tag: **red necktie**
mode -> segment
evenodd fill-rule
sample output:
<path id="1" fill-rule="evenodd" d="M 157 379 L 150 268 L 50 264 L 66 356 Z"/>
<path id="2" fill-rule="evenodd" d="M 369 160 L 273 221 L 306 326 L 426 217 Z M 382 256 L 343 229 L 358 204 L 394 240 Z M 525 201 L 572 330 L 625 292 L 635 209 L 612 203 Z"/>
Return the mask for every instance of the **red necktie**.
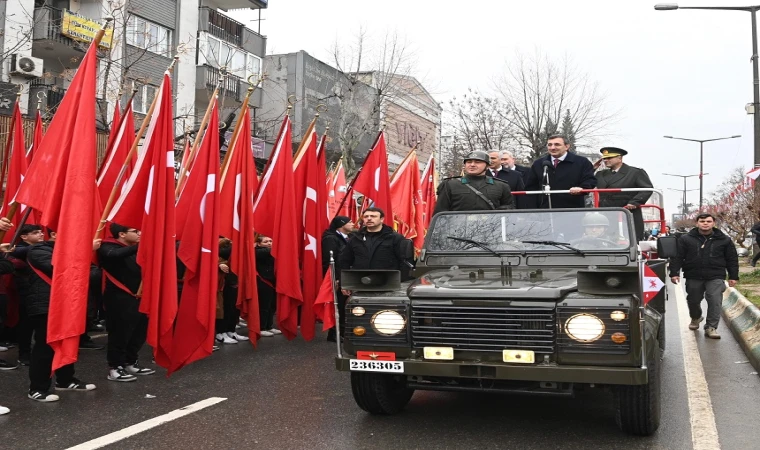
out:
<path id="1" fill-rule="evenodd" d="M 558 165 L 559 161 L 559 159 L 555 158 L 554 157 L 553 162 L 554 168 L 556 169 Z"/>

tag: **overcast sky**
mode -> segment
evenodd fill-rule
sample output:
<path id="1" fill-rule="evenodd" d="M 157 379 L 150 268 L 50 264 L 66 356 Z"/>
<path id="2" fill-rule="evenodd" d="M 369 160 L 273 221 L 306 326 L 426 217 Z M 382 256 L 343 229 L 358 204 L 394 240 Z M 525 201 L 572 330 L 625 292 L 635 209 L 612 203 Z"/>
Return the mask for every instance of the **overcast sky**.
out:
<path id="1" fill-rule="evenodd" d="M 267 53 L 287 53 L 303 50 L 328 63 L 332 63 L 331 50 L 336 39 L 346 42 L 353 39 L 361 25 L 372 35 L 381 36 L 388 30 L 396 30 L 405 37 L 416 57 L 416 74 L 438 101 L 445 102 L 470 88 L 487 91 L 518 50 L 529 54 L 537 48 L 558 58 L 566 54 L 608 94 L 610 110 L 622 110 L 621 120 L 607 130 L 612 136 L 606 144 L 621 147 L 631 152 L 625 161 L 648 171 L 655 186 L 665 190 L 668 218 L 680 202 L 681 194 L 666 188 L 682 189 L 682 179 L 661 175 L 665 172 L 688 175 L 699 173 L 699 144 L 663 139 L 663 135 L 705 139 L 741 134 L 739 139 L 705 144 L 705 197 L 739 165 L 748 170 L 753 164 L 752 116 L 745 114 L 745 104 L 752 102 L 751 25 L 749 13 L 728 11 L 654 11 L 654 1 L 638 0 L 615 1 L 605 0 L 457 1 L 370 2 L 353 0 L 272 0 L 262 15 L 261 32 L 268 37 Z M 681 6 L 748 5 L 747 1 L 695 0 Z M 698 204 L 698 191 L 687 193 L 689 202 Z M 700 186 L 697 177 L 688 180 L 689 190 Z M 258 29 L 258 23 L 246 22 L 251 29 Z"/>

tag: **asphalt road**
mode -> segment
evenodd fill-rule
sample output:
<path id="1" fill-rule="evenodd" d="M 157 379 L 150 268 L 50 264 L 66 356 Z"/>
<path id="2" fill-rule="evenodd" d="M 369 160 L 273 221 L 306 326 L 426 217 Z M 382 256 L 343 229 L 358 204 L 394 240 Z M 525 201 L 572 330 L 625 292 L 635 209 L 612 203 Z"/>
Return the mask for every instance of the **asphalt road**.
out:
<path id="1" fill-rule="evenodd" d="M 284 449 L 456 449 L 461 448 L 508 449 L 695 449 L 692 430 L 699 430 L 706 418 L 689 409 L 694 397 L 689 398 L 675 296 L 671 295 L 667 313 L 668 347 L 663 361 L 662 424 L 655 436 L 644 438 L 622 434 L 615 425 L 611 394 L 595 389 L 583 390 L 574 399 L 428 392 L 417 392 L 404 413 L 389 417 L 374 417 L 363 412 L 354 404 L 347 374 L 333 370 L 334 345 L 321 339 L 307 344 L 299 339 L 289 343 L 283 337 L 264 338 L 257 351 L 246 345 L 225 346 L 209 358 L 187 367 L 167 380 L 161 373 L 124 384 L 107 381 L 104 351 L 83 352 L 77 367 L 78 378 L 98 384 L 97 390 L 85 393 L 63 392 L 59 403 L 39 404 L 26 398 L 27 376 L 25 369 L 0 373 L 0 403 L 13 411 L 0 418 L 0 449 L 65 449 L 213 397 L 228 399 L 107 446 L 113 449 L 218 449 L 247 448 Z M 727 328 L 721 326 L 722 341 L 706 341 L 700 332 L 695 334 L 709 392 L 698 392 L 701 397 L 709 394 L 721 449 L 757 449 L 760 441 L 760 381 Z M 145 361 L 151 359 L 146 348 Z"/>

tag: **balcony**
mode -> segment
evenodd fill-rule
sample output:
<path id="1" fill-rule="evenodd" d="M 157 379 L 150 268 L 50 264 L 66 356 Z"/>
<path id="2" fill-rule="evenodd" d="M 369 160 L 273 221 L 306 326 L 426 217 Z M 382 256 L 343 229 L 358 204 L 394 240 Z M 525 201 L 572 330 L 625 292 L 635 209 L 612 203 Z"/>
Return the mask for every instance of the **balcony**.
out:
<path id="1" fill-rule="evenodd" d="M 89 47 L 89 43 L 72 39 L 62 34 L 63 10 L 47 6 L 42 6 L 34 9 L 34 19 L 32 55 L 48 61 L 60 61 L 57 65 L 70 66 L 72 62 L 78 62 Z M 98 52 L 99 58 L 104 55 Z M 46 64 L 45 70 L 49 69 Z"/>
<path id="2" fill-rule="evenodd" d="M 233 75 L 228 75 L 225 79 L 220 91 L 221 106 L 226 107 L 239 106 L 245 97 L 249 86 L 247 81 Z M 202 98 L 208 98 L 218 84 L 221 76 L 219 69 L 206 65 L 197 66 L 196 79 L 196 94 Z M 262 98 L 262 93 L 261 89 L 256 89 L 249 99 L 249 106 L 256 108 L 261 106 Z"/>
<path id="3" fill-rule="evenodd" d="M 219 8 L 224 10 L 237 9 L 266 9 L 268 5 L 268 0 L 214 0 L 213 3 Z"/>
<path id="4" fill-rule="evenodd" d="M 198 32 L 206 32 L 210 35 L 260 57 L 264 56 L 266 52 L 266 37 L 265 37 L 246 27 L 242 24 L 222 14 L 215 9 L 207 7 L 199 7 L 199 13 Z"/>
<path id="5" fill-rule="evenodd" d="M 31 80 L 30 87 L 29 114 L 31 116 L 35 115 L 39 106 L 43 116 L 49 118 L 56 112 L 67 90 L 64 86 L 67 83 L 61 78 L 53 77 Z M 96 99 L 96 127 L 103 130 L 106 126 L 103 120 L 107 111 L 107 101 L 103 99 Z M 43 92 L 42 100 L 39 104 L 37 101 L 39 92 Z"/>

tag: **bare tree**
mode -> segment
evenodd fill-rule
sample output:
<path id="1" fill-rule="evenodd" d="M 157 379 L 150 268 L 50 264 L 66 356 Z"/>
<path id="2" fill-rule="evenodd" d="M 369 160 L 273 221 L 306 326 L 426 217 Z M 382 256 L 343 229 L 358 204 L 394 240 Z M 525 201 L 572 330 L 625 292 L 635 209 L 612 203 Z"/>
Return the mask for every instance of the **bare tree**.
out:
<path id="1" fill-rule="evenodd" d="M 707 207 L 706 211 L 713 213 L 719 221 L 718 226 L 731 237 L 734 242 L 743 248 L 745 247 L 744 242 L 747 234 L 757 220 L 760 212 L 760 197 L 746 179 L 745 170 L 741 167 L 735 169 L 721 184 L 712 195 L 711 205 Z"/>
<path id="2" fill-rule="evenodd" d="M 506 150 L 517 142 L 513 133 L 512 125 L 508 119 L 509 113 L 507 106 L 500 99 L 486 96 L 476 91 L 469 89 L 467 94 L 459 99 L 455 97 L 449 103 L 449 111 L 450 119 L 447 127 L 454 138 L 456 144 L 471 150 L 481 150 L 485 151 L 500 150 Z"/>
<path id="3" fill-rule="evenodd" d="M 616 120 L 617 112 L 607 110 L 607 96 L 589 76 L 576 68 L 567 55 L 556 62 L 537 49 L 531 57 L 517 53 L 514 60 L 508 61 L 506 73 L 496 81 L 496 88 L 507 107 L 505 118 L 514 128 L 515 136 L 520 146 L 526 149 L 531 159 L 539 158 L 545 152 L 546 140 L 548 136 L 557 132 L 562 124 L 571 125 L 575 136 L 575 147 L 580 148 L 593 146 L 599 138 L 605 136 L 606 128 Z"/>

